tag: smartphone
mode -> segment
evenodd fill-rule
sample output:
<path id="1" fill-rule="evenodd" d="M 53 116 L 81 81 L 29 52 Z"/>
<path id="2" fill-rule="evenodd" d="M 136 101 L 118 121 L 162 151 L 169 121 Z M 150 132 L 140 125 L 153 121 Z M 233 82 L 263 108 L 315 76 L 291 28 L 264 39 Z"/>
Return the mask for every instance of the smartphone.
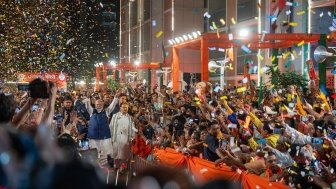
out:
<path id="1" fill-rule="evenodd" d="M 230 137 L 230 147 L 236 146 L 235 145 L 235 138 L 234 137 Z"/>
<path id="2" fill-rule="evenodd" d="M 57 114 L 55 117 L 56 123 L 57 128 L 61 128 L 62 126 L 63 119 L 64 119 L 62 115 L 61 114 Z"/>
<path id="3" fill-rule="evenodd" d="M 222 150 L 226 150 L 227 144 L 228 143 L 224 140 L 222 140 L 221 143 L 221 148 Z"/>
<path id="4" fill-rule="evenodd" d="M 283 130 L 280 128 L 274 128 L 273 130 L 273 134 L 283 135 L 281 134 L 283 134 Z"/>
<path id="5" fill-rule="evenodd" d="M 213 111 L 211 114 L 212 119 L 213 118 L 215 118 L 215 113 Z"/>
<path id="6" fill-rule="evenodd" d="M 301 121 L 305 122 L 308 121 L 308 117 L 306 116 L 301 116 Z"/>
<path id="7" fill-rule="evenodd" d="M 335 132 L 331 130 L 329 130 L 327 135 L 328 137 L 329 138 L 334 140 L 335 138 L 336 140 L 336 132 Z"/>
<path id="8" fill-rule="evenodd" d="M 312 143 L 315 144 L 322 145 L 324 143 L 324 139 L 322 138 L 313 137 L 312 139 Z"/>
<path id="9" fill-rule="evenodd" d="M 34 104 L 32 107 L 31 111 L 33 112 L 38 111 L 36 110 L 40 107 L 39 106 L 38 104 Z"/>

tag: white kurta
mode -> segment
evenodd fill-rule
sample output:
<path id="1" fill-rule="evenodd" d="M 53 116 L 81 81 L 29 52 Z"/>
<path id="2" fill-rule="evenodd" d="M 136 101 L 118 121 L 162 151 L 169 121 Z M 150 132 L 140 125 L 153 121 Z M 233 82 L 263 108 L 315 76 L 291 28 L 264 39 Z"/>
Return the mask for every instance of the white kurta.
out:
<path id="1" fill-rule="evenodd" d="M 113 115 L 110 125 L 110 129 L 112 137 L 112 158 L 117 159 L 128 159 L 130 156 L 131 147 L 130 144 L 135 135 L 135 131 L 134 124 L 131 118 L 128 114 L 124 115 L 119 112 L 119 113 Z"/>

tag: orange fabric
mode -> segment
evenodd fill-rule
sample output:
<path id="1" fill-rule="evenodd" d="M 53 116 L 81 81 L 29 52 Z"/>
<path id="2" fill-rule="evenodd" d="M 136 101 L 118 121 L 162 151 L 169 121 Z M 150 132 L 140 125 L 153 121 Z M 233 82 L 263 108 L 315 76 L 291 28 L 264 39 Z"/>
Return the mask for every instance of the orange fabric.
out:
<path id="1" fill-rule="evenodd" d="M 134 154 L 139 156 L 143 158 L 146 158 L 151 152 L 151 147 L 148 145 L 146 145 L 146 141 L 141 137 L 143 136 L 137 135 L 135 139 L 135 141 L 132 145 L 132 150 Z"/>
<path id="2" fill-rule="evenodd" d="M 289 187 L 280 183 L 270 183 L 267 179 L 254 174 L 250 174 L 245 171 L 240 172 L 231 170 L 228 166 L 215 167 L 214 163 L 206 160 L 195 157 L 184 155 L 175 151 L 176 150 L 169 148 L 164 149 L 155 149 L 155 154 L 158 158 L 161 163 L 169 166 L 180 167 L 187 167 L 194 177 L 197 182 L 202 183 L 215 179 L 241 180 L 242 183 L 245 189 L 254 189 L 258 188 L 261 189 L 272 188 L 285 189 L 289 189 Z"/>

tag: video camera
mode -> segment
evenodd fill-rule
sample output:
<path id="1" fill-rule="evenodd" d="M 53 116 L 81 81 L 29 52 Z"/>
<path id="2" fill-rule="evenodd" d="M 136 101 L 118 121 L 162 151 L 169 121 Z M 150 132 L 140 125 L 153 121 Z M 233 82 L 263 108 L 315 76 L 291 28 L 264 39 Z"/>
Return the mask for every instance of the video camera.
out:
<path id="1" fill-rule="evenodd" d="M 18 90 L 30 91 L 30 97 L 35 98 L 40 98 L 45 99 L 49 98 L 49 90 L 53 85 L 53 83 L 48 81 L 45 81 L 39 78 L 32 80 L 28 85 L 18 85 Z"/>

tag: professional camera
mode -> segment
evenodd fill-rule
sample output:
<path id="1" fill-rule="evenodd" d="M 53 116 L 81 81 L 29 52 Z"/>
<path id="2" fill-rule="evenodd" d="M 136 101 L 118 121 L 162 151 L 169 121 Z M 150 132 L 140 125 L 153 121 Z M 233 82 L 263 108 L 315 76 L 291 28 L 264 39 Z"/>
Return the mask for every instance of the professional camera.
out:
<path id="1" fill-rule="evenodd" d="M 29 83 L 29 87 L 30 95 L 32 98 L 40 98 L 44 99 L 49 98 L 49 90 L 53 85 L 53 83 L 48 81 L 45 81 L 39 78 L 37 78 Z"/>

